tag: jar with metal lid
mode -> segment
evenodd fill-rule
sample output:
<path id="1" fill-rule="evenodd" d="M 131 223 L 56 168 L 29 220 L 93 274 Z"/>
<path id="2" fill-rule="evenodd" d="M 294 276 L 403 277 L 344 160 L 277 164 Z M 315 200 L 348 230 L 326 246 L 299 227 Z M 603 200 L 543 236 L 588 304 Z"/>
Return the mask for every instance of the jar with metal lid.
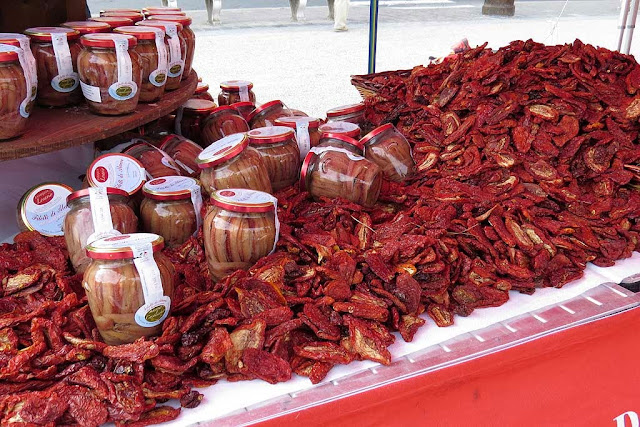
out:
<path id="1" fill-rule="evenodd" d="M 159 148 L 173 158 L 173 159 L 180 169 L 181 171 L 180 175 L 195 177 L 200 176 L 200 171 L 196 159 L 203 150 L 201 146 L 188 139 L 178 135 L 172 134 L 166 136 L 161 140 Z"/>
<path id="2" fill-rule="evenodd" d="M 186 16 L 174 15 L 150 15 L 147 20 L 165 21 L 179 23 L 183 26 L 180 32 L 184 39 L 186 44 L 186 54 L 184 68 L 184 72 L 182 76 L 183 81 L 190 75 L 192 68 L 192 64 L 195 51 L 195 34 L 190 27 L 192 19 Z"/>
<path id="3" fill-rule="evenodd" d="M 168 55 L 165 42 L 165 33 L 163 29 L 146 26 L 127 26 L 114 29 L 115 33 L 128 35 L 136 38 L 137 42 L 133 49 L 140 57 L 142 72 L 142 81 L 139 102 L 155 102 L 162 98 L 167 80 L 168 66 Z"/>
<path id="4" fill-rule="evenodd" d="M 327 111 L 327 122 L 338 121 L 344 121 L 356 124 L 363 130 L 365 125 L 364 115 L 365 107 L 363 103 L 359 103 L 355 104 L 352 104 L 341 106 L 331 109 Z"/>
<path id="5" fill-rule="evenodd" d="M 258 260 L 274 251 L 279 237 L 279 224 L 277 216 L 277 199 L 269 194 L 263 192 L 243 189 L 227 189 L 217 191 L 211 195 L 211 206 L 203 221 L 203 232 L 205 251 L 211 276 L 215 280 L 219 280 L 236 270 L 240 269 L 247 270 Z"/>
<path id="6" fill-rule="evenodd" d="M 290 128 L 282 126 L 273 126 L 254 129 L 248 132 L 249 144 L 257 150 L 261 155 L 266 166 L 272 186 L 274 192 L 293 184 L 298 180 L 300 168 L 300 151 L 297 144 L 294 131 Z"/>
<path id="7" fill-rule="evenodd" d="M 160 6 L 155 7 L 145 7 L 141 10 L 146 17 L 156 14 L 180 14 L 184 13 L 180 7 Z"/>
<path id="8" fill-rule="evenodd" d="M 255 104 L 251 102 L 247 101 L 248 102 L 237 102 L 230 105 L 240 112 L 244 119 L 245 119 L 248 123 L 250 114 L 255 110 Z"/>
<path id="9" fill-rule="evenodd" d="M 187 50 L 186 45 L 186 41 L 182 34 L 183 26 L 177 22 L 170 22 L 150 20 L 146 20 L 135 24 L 138 25 L 162 29 L 166 35 L 165 40 L 168 57 L 168 69 L 166 86 L 166 90 L 174 90 L 179 88 L 183 74 Z"/>
<path id="10" fill-rule="evenodd" d="M 202 137 L 202 131 L 201 127 L 204 121 L 216 108 L 216 103 L 201 99 L 189 99 L 177 110 L 175 121 L 175 133 L 183 136 L 203 146 Z"/>
<path id="11" fill-rule="evenodd" d="M 157 178 L 167 176 L 181 175 L 180 169 L 171 156 L 162 150 L 147 142 L 137 142 L 126 148 L 123 153 L 133 157 L 141 163 L 145 169 L 146 173 L 153 178 Z"/>
<path id="12" fill-rule="evenodd" d="M 274 100 L 257 107 L 252 111 L 248 117 L 248 123 L 252 129 L 268 126 L 275 126 L 275 120 L 281 117 L 290 116 L 294 115 L 284 105 L 281 100 Z"/>
<path id="13" fill-rule="evenodd" d="M 113 29 L 122 26 L 127 26 L 134 25 L 134 21 L 129 18 L 123 17 L 102 16 L 98 17 L 94 17 L 88 18 L 88 21 L 101 22 L 108 24 L 112 30 Z"/>
<path id="14" fill-rule="evenodd" d="M 51 182 L 46 182 L 32 187 L 24 193 L 19 202 L 17 208 L 17 220 L 18 228 L 22 231 L 36 231 L 45 236 L 62 236 L 64 219 L 69 209 L 66 202 L 67 197 L 72 193 L 73 189 L 67 185 Z"/>
<path id="15" fill-rule="evenodd" d="M 201 224 L 202 195 L 198 181 L 190 177 L 169 176 L 148 181 L 143 188 L 144 198 L 140 207 L 140 216 L 143 231 L 157 234 L 163 237 L 167 246 L 172 247 L 179 246 L 197 232 Z"/>
<path id="16" fill-rule="evenodd" d="M 163 322 L 169 314 L 174 291 L 176 274 L 172 263 L 161 251 L 164 246 L 164 242 L 161 236 L 147 233 L 136 233 L 104 238 L 93 242 L 87 248 L 87 254 L 92 259 L 83 276 L 83 284 L 92 316 L 103 339 L 109 345 L 117 345 L 134 342 L 138 338 L 155 336 L 161 334 Z"/>
<path id="17" fill-rule="evenodd" d="M 366 207 L 372 207 L 378 199 L 382 183 L 382 173 L 378 166 L 374 163 L 361 156 L 356 155 L 342 148 L 326 147 L 322 148 L 316 147 L 311 150 L 303 162 L 300 177 L 300 187 L 302 191 L 307 191 L 315 198 L 325 197 L 332 198 L 340 197 L 362 205 Z"/>
<path id="18" fill-rule="evenodd" d="M 311 148 L 316 146 L 319 144 L 321 133 L 320 135 L 319 127 L 321 123 L 320 119 L 304 116 L 295 116 L 291 117 L 282 117 L 277 119 L 275 125 L 289 127 L 295 129 L 296 133 L 296 138 L 300 152 L 301 159 L 304 158 Z"/>
<path id="19" fill-rule="evenodd" d="M 63 27 L 70 28 L 78 31 L 80 35 L 90 34 L 95 33 L 103 33 L 111 31 L 111 27 L 108 23 L 93 21 L 69 21 L 60 25 Z"/>
<path id="20" fill-rule="evenodd" d="M 360 139 L 361 133 L 360 127 L 356 124 L 348 122 L 338 121 L 329 122 L 322 124 L 319 128 L 321 134 L 342 134 L 349 137 L 357 140 Z"/>
<path id="21" fill-rule="evenodd" d="M 118 188 L 126 191 L 129 195 L 133 195 L 138 192 L 146 181 L 147 175 L 144 167 L 140 161 L 129 155 L 116 153 L 111 153 L 102 155 L 95 159 L 87 169 L 86 178 L 89 185 L 95 187 L 109 187 Z"/>
<path id="22" fill-rule="evenodd" d="M 131 113 L 136 109 L 139 100 L 142 81 L 142 70 L 140 56 L 133 48 L 137 45 L 136 37 L 120 34 L 98 34 L 82 35 L 81 42 L 83 49 L 78 58 L 78 69 L 83 94 L 91 112 L 104 115 L 118 115 Z"/>
<path id="23" fill-rule="evenodd" d="M 223 105 L 213 110 L 209 116 L 201 123 L 201 143 L 205 147 L 216 141 L 233 134 L 246 132 L 250 130 L 247 122 L 235 108 L 227 105 Z"/>
<path id="24" fill-rule="evenodd" d="M 24 34 L 18 33 L 0 33 L 0 44 L 7 44 L 12 46 L 21 48 L 24 54 L 26 65 L 26 67 L 23 67 L 25 76 L 29 78 L 30 96 L 32 101 L 36 99 L 38 82 L 37 77 L 37 67 L 35 58 L 31 49 L 31 42 L 29 37 Z"/>
<path id="25" fill-rule="evenodd" d="M 22 48 L 7 44 L 0 44 L 0 140 L 10 139 L 20 135 L 25 131 L 32 107 L 33 101 L 32 94 L 34 79 L 31 68 Z"/>
<path id="26" fill-rule="evenodd" d="M 343 149 L 360 156 L 364 156 L 364 146 L 360 141 L 340 133 L 323 133 L 319 143 L 318 147 L 331 147 Z"/>
<path id="27" fill-rule="evenodd" d="M 81 49 L 77 41 L 79 34 L 75 29 L 53 27 L 36 27 L 25 30 L 25 34 L 31 38 L 31 49 L 36 61 L 38 88 L 37 104 L 56 107 L 78 104 L 82 99 L 82 94 L 79 84 L 79 79 L 77 71 L 77 59 Z"/>
<path id="28" fill-rule="evenodd" d="M 70 260 L 77 274 L 83 273 L 91 260 L 86 253 L 86 246 L 94 241 L 106 237 L 126 233 L 135 233 L 138 228 L 138 219 L 133 210 L 128 204 L 128 193 L 123 190 L 108 187 L 104 188 L 91 187 L 71 193 L 67 198 L 67 203 L 69 210 L 65 218 L 63 229 Z"/>
<path id="29" fill-rule="evenodd" d="M 192 98 L 203 99 L 208 100 L 213 102 L 214 100 L 210 93 L 208 92 L 209 88 L 208 84 L 202 82 L 198 82 L 196 89 Z"/>
<path id="30" fill-rule="evenodd" d="M 111 17 L 126 18 L 131 20 L 134 24 L 144 19 L 144 15 L 138 10 L 114 9 L 100 11 L 100 17 Z"/>
<path id="31" fill-rule="evenodd" d="M 205 191 L 210 195 L 216 190 L 230 188 L 245 188 L 272 193 L 272 188 L 267 168 L 259 152 L 255 149 L 248 146 L 248 137 L 244 134 L 234 134 L 221 139 L 211 144 L 199 154 L 196 160 L 201 171 L 200 180 Z"/>
<path id="32" fill-rule="evenodd" d="M 389 180 L 396 182 L 401 182 L 412 175 L 415 171 L 415 162 L 412 155 L 411 147 L 406 138 L 391 124 L 385 124 L 375 129 L 363 137 L 360 142 L 364 145 L 364 149 L 365 157 L 378 165 Z"/>
<path id="33" fill-rule="evenodd" d="M 221 92 L 218 95 L 218 105 L 229 105 L 238 102 L 250 102 L 255 104 L 256 100 L 255 94 L 252 90 L 253 86 L 252 82 L 241 80 L 231 80 L 220 83 Z"/>

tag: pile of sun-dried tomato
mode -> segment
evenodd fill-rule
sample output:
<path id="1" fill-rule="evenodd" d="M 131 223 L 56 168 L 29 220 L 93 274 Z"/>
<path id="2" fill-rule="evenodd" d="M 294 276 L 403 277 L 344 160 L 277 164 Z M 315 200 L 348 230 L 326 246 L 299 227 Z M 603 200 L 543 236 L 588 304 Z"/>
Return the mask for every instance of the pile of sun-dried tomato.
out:
<path id="1" fill-rule="evenodd" d="M 455 315 L 468 315 L 476 308 L 502 305 L 512 289 L 531 294 L 539 286 L 561 286 L 581 276 L 587 262 L 606 266 L 638 249 L 640 195 L 631 185 L 640 160 L 638 137 L 640 109 L 640 67 L 631 57 L 577 43 L 550 48 L 530 42 L 516 42 L 496 52 L 479 47 L 432 66 L 371 78 L 378 95 L 367 101 L 367 117 L 375 124 L 392 122 L 412 141 L 420 173 L 404 186 L 389 184 L 373 210 L 341 200 L 314 201 L 293 187 L 278 194 L 282 227 L 278 250 L 255 265 L 250 272 L 237 272 L 217 284 L 209 279 L 200 236 L 167 253 L 175 263 L 179 278 L 171 315 L 164 323 L 162 336 L 121 346 L 108 346 L 101 342 L 84 297 L 80 277 L 71 276 L 63 241 L 28 233 L 17 236 L 15 245 L 0 246 L 0 425 L 16 422 L 36 424 L 56 423 L 94 425 L 114 420 L 117 425 L 145 425 L 175 418 L 180 410 L 158 404 L 176 398 L 184 408 L 198 406 L 203 396 L 191 388 L 210 385 L 222 378 L 232 381 L 257 378 L 273 383 L 288 380 L 293 372 L 320 382 L 334 365 L 364 359 L 390 364 L 389 347 L 396 331 L 408 341 L 429 316 L 440 326 L 452 325 Z"/>

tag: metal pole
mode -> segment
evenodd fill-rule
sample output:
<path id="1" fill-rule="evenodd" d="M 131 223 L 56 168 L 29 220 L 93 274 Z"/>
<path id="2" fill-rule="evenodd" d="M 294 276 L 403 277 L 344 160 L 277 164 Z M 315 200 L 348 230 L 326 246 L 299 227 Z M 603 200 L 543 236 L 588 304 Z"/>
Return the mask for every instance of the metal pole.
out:
<path id="1" fill-rule="evenodd" d="M 640 0 L 631 0 L 630 13 L 632 14 L 627 19 L 626 31 L 621 52 L 625 54 L 629 54 L 637 17 L 638 11 L 640 4 Z"/>
<path id="2" fill-rule="evenodd" d="M 370 13 L 369 36 L 369 52 L 368 73 L 375 73 L 376 52 L 377 42 L 377 34 L 378 12 L 378 0 L 370 0 Z"/>
<path id="3" fill-rule="evenodd" d="M 626 24 L 629 11 L 629 5 L 631 0 L 622 0 L 622 5 L 620 14 L 618 27 L 619 31 L 619 36 L 616 50 L 620 51 L 622 46 L 622 42 L 623 40 L 626 27 Z"/>

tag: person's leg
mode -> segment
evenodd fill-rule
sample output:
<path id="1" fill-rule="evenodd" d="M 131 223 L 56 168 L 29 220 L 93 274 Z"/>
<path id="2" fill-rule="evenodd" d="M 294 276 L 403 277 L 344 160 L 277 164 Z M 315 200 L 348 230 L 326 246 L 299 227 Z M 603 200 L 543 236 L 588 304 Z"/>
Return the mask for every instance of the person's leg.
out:
<path id="1" fill-rule="evenodd" d="M 213 12 L 212 21 L 215 22 L 221 22 L 221 18 L 222 0 L 213 0 Z"/>
<path id="2" fill-rule="evenodd" d="M 336 0 L 327 0 L 329 11 L 328 19 L 333 21 L 334 19 L 334 1 Z"/>
<path id="3" fill-rule="evenodd" d="M 301 16 L 303 21 L 306 20 L 305 10 L 307 5 L 307 0 L 299 0 L 299 13 Z"/>
<path id="4" fill-rule="evenodd" d="M 166 7 L 167 5 L 168 7 L 168 0 L 162 0 L 162 6 Z"/>
<path id="5" fill-rule="evenodd" d="M 213 23 L 212 19 L 213 9 L 213 0 L 204 0 L 207 12 L 207 21 L 210 25 L 211 24 Z"/>
<path id="6" fill-rule="evenodd" d="M 299 0 L 289 0 L 291 11 L 291 20 L 295 22 L 295 21 L 299 20 L 297 18 L 298 9 L 299 5 Z"/>
<path id="7" fill-rule="evenodd" d="M 335 0 L 334 11 L 334 31 L 344 31 L 348 30 L 347 24 L 347 20 L 349 4 L 349 0 Z"/>

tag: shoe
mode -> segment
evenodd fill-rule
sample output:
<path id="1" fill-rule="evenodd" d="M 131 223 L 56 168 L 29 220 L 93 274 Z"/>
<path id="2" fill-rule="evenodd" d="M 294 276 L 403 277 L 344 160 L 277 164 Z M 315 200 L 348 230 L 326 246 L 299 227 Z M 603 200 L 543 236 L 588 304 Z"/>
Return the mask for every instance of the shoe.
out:
<path id="1" fill-rule="evenodd" d="M 348 27 L 346 26 L 342 26 L 338 27 L 334 27 L 334 31 L 339 32 L 341 32 L 348 31 Z"/>

